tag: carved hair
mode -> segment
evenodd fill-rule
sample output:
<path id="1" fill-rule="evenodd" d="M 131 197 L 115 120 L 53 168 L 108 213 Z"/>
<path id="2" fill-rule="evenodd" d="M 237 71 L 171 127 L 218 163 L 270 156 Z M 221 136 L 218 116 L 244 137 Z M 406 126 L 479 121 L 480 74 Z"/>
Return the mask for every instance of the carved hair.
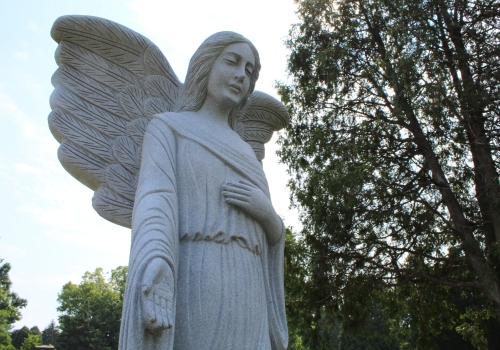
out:
<path id="1" fill-rule="evenodd" d="M 244 106 L 248 98 L 253 91 L 261 68 L 259 55 L 257 50 L 253 44 L 247 39 L 241 35 L 230 31 L 224 31 L 213 34 L 203 42 L 191 58 L 182 95 L 179 101 L 178 111 L 196 111 L 201 108 L 205 100 L 207 94 L 208 78 L 216 60 L 224 49 L 228 46 L 237 43 L 245 43 L 249 45 L 255 57 L 255 68 L 251 74 L 249 91 L 238 106 L 232 109 L 230 116 L 234 115 L 238 111 Z"/>

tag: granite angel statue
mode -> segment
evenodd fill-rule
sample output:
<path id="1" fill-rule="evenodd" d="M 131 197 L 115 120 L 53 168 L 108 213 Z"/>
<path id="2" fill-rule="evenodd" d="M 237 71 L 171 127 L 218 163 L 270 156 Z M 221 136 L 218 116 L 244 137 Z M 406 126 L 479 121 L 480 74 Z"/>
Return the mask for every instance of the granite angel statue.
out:
<path id="1" fill-rule="evenodd" d="M 216 33 L 203 42 L 191 59 L 184 85 L 179 81 L 165 57 L 153 43 L 130 29 L 105 19 L 86 16 L 64 16 L 55 21 L 51 34 L 58 45 L 55 57 L 59 67 L 51 80 L 55 88 L 51 98 L 50 130 L 59 143 L 58 157 L 68 172 L 94 191 L 93 206 L 100 215 L 114 223 L 132 228 L 132 240 L 127 284 L 120 333 L 120 349 L 286 349 L 288 337 L 284 307 L 283 271 L 284 225 L 271 203 L 268 185 L 261 162 L 264 156 L 264 144 L 270 140 L 273 132 L 288 124 L 289 114 L 280 102 L 266 94 L 254 90 L 260 67 L 259 55 L 253 44 L 241 35 L 231 32 Z"/>

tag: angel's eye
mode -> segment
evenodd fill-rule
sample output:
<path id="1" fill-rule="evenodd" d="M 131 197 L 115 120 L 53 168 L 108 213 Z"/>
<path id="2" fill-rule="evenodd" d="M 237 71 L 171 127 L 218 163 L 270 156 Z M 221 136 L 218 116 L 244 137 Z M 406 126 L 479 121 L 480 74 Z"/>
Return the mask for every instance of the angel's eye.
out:
<path id="1" fill-rule="evenodd" d="M 230 59 L 225 59 L 226 62 L 230 64 L 236 64 L 236 62 Z"/>
<path id="2" fill-rule="evenodd" d="M 248 69 L 246 69 L 246 71 L 247 75 L 251 76 L 252 75 L 252 71 Z"/>

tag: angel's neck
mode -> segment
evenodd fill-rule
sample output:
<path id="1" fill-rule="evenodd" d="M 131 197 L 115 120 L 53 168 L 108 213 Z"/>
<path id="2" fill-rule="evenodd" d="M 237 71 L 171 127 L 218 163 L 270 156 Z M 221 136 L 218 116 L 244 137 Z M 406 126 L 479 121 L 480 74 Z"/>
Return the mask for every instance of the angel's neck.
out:
<path id="1" fill-rule="evenodd" d="M 214 125 L 230 128 L 228 123 L 228 119 L 230 112 L 230 107 L 221 106 L 220 104 L 204 103 L 200 109 L 194 113 L 201 118 L 206 121 Z"/>

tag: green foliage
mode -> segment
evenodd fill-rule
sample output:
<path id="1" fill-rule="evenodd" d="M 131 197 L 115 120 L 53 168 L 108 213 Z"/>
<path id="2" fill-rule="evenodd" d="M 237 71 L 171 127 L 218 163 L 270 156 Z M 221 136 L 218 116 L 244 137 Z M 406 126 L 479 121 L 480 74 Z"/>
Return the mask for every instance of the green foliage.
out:
<path id="1" fill-rule="evenodd" d="M 8 274 L 11 268 L 10 263 L 3 263 L 3 259 L 0 259 L 0 350 L 15 350 L 12 338 L 8 331 L 9 331 L 13 323 L 21 319 L 21 315 L 20 310 L 27 306 L 27 301 L 21 298 L 15 293 L 10 290 L 12 284 Z M 20 346 L 22 342 L 18 345 Z"/>
<path id="2" fill-rule="evenodd" d="M 29 334 L 27 338 L 24 341 L 19 349 L 20 350 L 31 350 L 35 349 L 36 346 L 41 345 L 42 345 L 42 338 L 41 334 Z"/>
<path id="3" fill-rule="evenodd" d="M 456 327 L 457 332 L 470 341 L 475 348 L 480 349 L 488 349 L 488 343 L 485 336 L 484 321 L 494 316 L 490 309 L 487 308 L 482 310 L 475 310 L 471 308 L 467 308 L 464 314 L 460 315 L 462 322 L 459 326 Z"/>
<path id="4" fill-rule="evenodd" d="M 19 329 L 12 331 L 11 335 L 12 339 L 12 344 L 15 348 L 20 349 L 28 338 L 32 335 L 30 342 L 34 342 L 34 339 L 39 339 L 36 337 L 32 337 L 35 336 L 40 336 L 41 338 L 41 333 L 38 328 L 39 327 L 35 326 L 30 329 L 28 327 L 24 326 L 20 329 Z"/>
<path id="5" fill-rule="evenodd" d="M 466 2 L 446 0 L 305 0 L 297 2 L 300 21 L 291 31 L 287 43 L 291 51 L 288 67 L 292 82 L 278 88 L 292 115 L 292 122 L 281 142 L 280 158 L 290 167 L 292 200 L 301 210 L 304 228 L 300 241 L 292 243 L 306 248 L 307 262 L 293 272 L 310 291 L 297 297 L 311 300 L 315 311 L 299 319 L 319 332 L 316 324 L 323 315 L 340 314 L 343 332 L 362 331 L 375 311 L 389 315 L 400 338 L 415 347 L 439 347 L 439 334 L 461 334 L 478 348 L 486 345 L 489 321 L 500 318 L 500 185 L 499 180 L 500 140 L 500 63 L 499 6 L 496 2 L 481 0 Z"/>
<path id="6" fill-rule="evenodd" d="M 0 327 L 0 350 L 16 350 L 12 343 L 11 335 L 9 333 L 4 327 Z"/>
<path id="7" fill-rule="evenodd" d="M 7 327 L 17 321 L 21 320 L 21 315 L 20 310 L 27 306 L 27 301 L 21 298 L 15 293 L 10 290 L 12 284 L 8 275 L 8 274 L 12 266 L 8 263 L 1 263 L 4 261 L 0 258 L 0 327 Z"/>
<path id="8" fill-rule="evenodd" d="M 31 328 L 30 327 L 29 334 L 36 335 L 40 335 L 42 334 L 39 329 L 38 326 L 35 326 Z"/>
<path id="9" fill-rule="evenodd" d="M 401 334 L 394 331 L 394 319 L 384 307 L 382 298 L 373 298 L 373 306 L 362 323 L 357 325 L 358 334 L 341 329 L 343 320 L 331 299 L 331 291 L 324 287 L 321 259 L 312 255 L 305 244 L 295 238 L 291 230 L 287 229 L 286 234 L 285 257 L 285 287 L 286 307 L 289 332 L 289 350 L 321 349 L 341 349 L 345 350 L 364 349 L 378 349 L 382 350 L 399 349 L 399 345 L 403 343 Z M 350 322 L 359 321 L 355 316 Z M 343 327 L 348 328 L 352 331 L 352 327 Z"/>
<path id="10" fill-rule="evenodd" d="M 305 248 L 300 243 L 296 241 L 291 230 L 286 228 L 285 255 L 284 273 L 285 289 L 286 312 L 288 324 L 289 338 L 289 349 L 294 350 L 299 350 L 308 349 L 307 345 L 311 342 L 308 338 L 309 334 L 306 329 L 310 331 L 310 326 L 312 322 L 312 310 L 304 305 L 309 284 L 308 282 L 309 274 Z"/>
<path id="11" fill-rule="evenodd" d="M 60 312 L 59 321 L 61 333 L 58 338 L 59 348 L 63 350 L 94 349 L 117 349 L 118 345 L 120 324 L 127 269 L 126 267 L 120 267 L 112 271 L 109 281 L 104 277 L 102 269 L 98 268 L 94 273 L 86 272 L 78 286 L 70 282 L 64 285 L 58 299 L 59 304 L 58 311 Z"/>
<path id="12" fill-rule="evenodd" d="M 324 276 L 321 269 L 322 265 L 315 260 L 310 261 L 308 247 L 295 238 L 291 230 L 287 228 L 286 233 L 285 256 L 285 291 L 286 309 L 289 331 L 289 349 L 297 350 L 310 349 L 332 349 L 338 347 L 339 328 L 336 316 L 336 310 L 333 304 L 329 302 L 330 292 L 324 288 Z M 318 300 L 323 301 L 318 304 Z"/>
<path id="13" fill-rule="evenodd" d="M 52 320 L 49 324 L 42 332 L 42 343 L 46 345 L 52 345 L 57 349 L 59 346 L 58 342 L 58 338 L 60 334 L 60 332 L 57 326 L 56 325 L 54 320 Z"/>

